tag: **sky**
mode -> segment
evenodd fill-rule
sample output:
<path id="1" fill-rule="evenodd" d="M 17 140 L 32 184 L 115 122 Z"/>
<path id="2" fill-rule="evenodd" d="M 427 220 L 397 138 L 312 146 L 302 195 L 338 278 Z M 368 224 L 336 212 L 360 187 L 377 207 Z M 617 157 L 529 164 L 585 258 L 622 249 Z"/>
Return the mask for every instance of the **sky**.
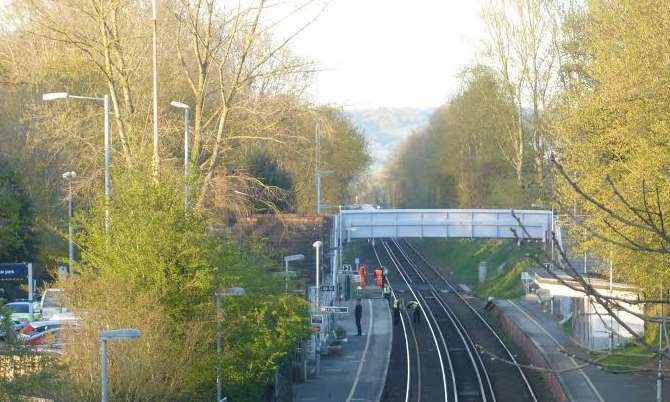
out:
<path id="1" fill-rule="evenodd" d="M 316 103 L 336 104 L 347 108 L 406 107 L 428 108 L 441 105 L 458 87 L 457 75 L 465 67 L 474 62 L 484 36 L 484 28 L 479 16 L 480 0 L 332 0 L 317 20 L 295 39 L 292 48 L 299 54 L 314 60 L 322 71 L 318 74 L 311 96 Z M 287 32 L 299 25 L 301 21 L 294 19 L 283 27 Z"/>

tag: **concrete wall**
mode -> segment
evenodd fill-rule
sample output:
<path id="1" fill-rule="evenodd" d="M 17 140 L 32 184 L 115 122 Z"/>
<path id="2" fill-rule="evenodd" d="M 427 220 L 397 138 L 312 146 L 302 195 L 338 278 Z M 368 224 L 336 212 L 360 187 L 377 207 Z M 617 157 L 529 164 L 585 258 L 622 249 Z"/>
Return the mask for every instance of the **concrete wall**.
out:
<path id="1" fill-rule="evenodd" d="M 498 309 L 494 309 L 495 313 L 500 321 L 504 332 L 522 349 L 530 361 L 532 365 L 545 368 L 550 368 L 541 351 L 527 335 L 517 327 L 513 320 L 508 317 Z M 556 402 L 570 402 L 562 387 L 559 378 L 557 374 L 553 372 L 542 372 L 542 375 L 552 395 Z"/>

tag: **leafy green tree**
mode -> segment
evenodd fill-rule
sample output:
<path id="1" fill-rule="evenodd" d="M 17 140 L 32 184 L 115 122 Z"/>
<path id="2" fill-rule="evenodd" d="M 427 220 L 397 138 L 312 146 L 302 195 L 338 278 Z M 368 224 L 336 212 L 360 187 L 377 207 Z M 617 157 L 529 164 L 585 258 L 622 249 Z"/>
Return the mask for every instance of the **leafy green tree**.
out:
<path id="1" fill-rule="evenodd" d="M 587 2 L 577 25 L 579 33 L 568 48 L 571 58 L 578 61 L 570 87 L 564 92 L 552 126 L 557 158 L 566 177 L 558 179 L 557 200 L 567 213 L 578 213 L 580 224 L 575 234 L 580 239 L 585 228 L 588 236 L 582 244 L 584 248 L 606 259 L 612 258 L 615 273 L 620 279 L 636 284 L 653 295 L 658 295 L 660 287 L 668 289 L 670 273 L 666 268 L 670 259 L 662 230 L 653 230 L 652 226 L 664 227 L 664 219 L 670 212 L 670 188 L 668 177 L 670 154 L 668 116 L 670 112 L 668 56 L 670 52 L 670 1 L 591 0 Z M 597 206 L 585 198 L 583 193 L 599 201 L 604 208 Z M 568 179 L 578 185 L 583 194 L 576 193 Z M 612 212 L 625 220 L 614 218 Z"/>
<path id="2" fill-rule="evenodd" d="M 33 257 L 35 245 L 35 236 L 33 230 L 33 217 L 32 204 L 19 175 L 7 162 L 0 159 L 0 261 L 27 261 Z"/>
<path id="3" fill-rule="evenodd" d="M 77 267 L 79 275 L 59 285 L 64 287 L 70 304 L 84 324 L 69 334 L 78 340 L 67 344 L 61 371 L 55 374 L 63 386 L 35 387 L 35 394 L 60 400 L 93 401 L 99 396 L 99 332 L 111 328 L 133 327 L 141 330 L 142 336 L 138 341 L 110 344 L 110 374 L 113 399 L 140 401 L 210 401 L 214 391 L 215 366 L 221 364 L 236 401 L 256 401 L 265 384 L 271 381 L 272 373 L 306 332 L 307 313 L 305 301 L 301 297 L 284 294 L 282 284 L 272 280 L 271 271 L 277 268 L 260 246 L 209 236 L 204 219 L 195 210 L 185 210 L 178 179 L 164 176 L 158 185 L 152 180 L 149 173 L 123 177 L 124 186 L 117 187 L 107 215 L 103 197 L 89 210 L 78 214 L 80 230 L 76 239 L 81 249 L 81 260 Z M 247 293 L 241 297 L 224 299 L 220 317 L 215 309 L 214 289 L 241 285 Z M 215 323 L 218 318 L 222 322 L 225 344 L 221 361 L 213 352 L 215 341 Z M 108 234 L 104 228 L 107 221 L 111 226 Z"/>
<path id="4" fill-rule="evenodd" d="M 516 124 L 514 104 L 509 100 L 496 75 L 487 67 L 477 66 L 465 71 L 462 76 L 463 90 L 435 111 L 427 128 L 411 135 L 402 146 L 386 173 L 394 206 L 405 207 L 469 208 L 492 207 L 508 207 L 530 203 L 534 196 L 528 189 L 518 185 L 516 172 L 501 153 L 498 142 L 500 137 L 510 125 Z"/>

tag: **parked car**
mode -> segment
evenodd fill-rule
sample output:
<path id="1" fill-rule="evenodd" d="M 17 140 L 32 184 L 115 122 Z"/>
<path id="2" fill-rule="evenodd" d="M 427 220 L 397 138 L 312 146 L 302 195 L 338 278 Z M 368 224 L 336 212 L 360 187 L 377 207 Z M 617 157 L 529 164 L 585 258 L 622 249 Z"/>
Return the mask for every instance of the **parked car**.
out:
<path id="1" fill-rule="evenodd" d="M 24 336 L 24 343 L 29 346 L 59 346 L 63 343 L 63 339 L 62 326 L 58 327 L 54 327 L 40 332 L 35 332 L 30 335 Z"/>
<path id="2" fill-rule="evenodd" d="M 38 321 L 30 323 L 20 331 L 20 339 L 28 346 L 43 346 L 50 350 L 53 349 L 61 349 L 64 342 L 64 328 L 71 326 L 77 327 L 80 323 L 75 319 L 69 319 L 65 320 L 56 320 Z"/>
<path id="3" fill-rule="evenodd" d="M 28 322 L 40 319 L 40 304 L 34 301 L 32 307 L 33 313 L 31 317 L 30 310 L 30 301 L 15 301 L 13 302 L 7 303 L 4 307 L 11 311 L 11 316 L 12 320 L 16 320 Z"/>

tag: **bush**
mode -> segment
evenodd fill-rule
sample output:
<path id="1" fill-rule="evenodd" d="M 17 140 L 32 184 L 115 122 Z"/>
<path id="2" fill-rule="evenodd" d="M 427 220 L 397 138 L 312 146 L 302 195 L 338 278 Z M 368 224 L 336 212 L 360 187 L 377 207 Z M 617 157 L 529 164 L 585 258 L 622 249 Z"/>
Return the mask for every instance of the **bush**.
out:
<path id="1" fill-rule="evenodd" d="M 111 231 L 108 236 L 105 231 L 105 205 L 102 199 L 89 211 L 78 216 L 80 230 L 77 241 L 81 249 L 81 261 L 76 268 L 80 275 L 62 284 L 74 311 L 82 320 L 82 326 L 69 331 L 60 379 L 68 384 L 59 395 L 53 395 L 53 390 L 41 390 L 58 400 L 94 401 L 99 397 L 99 333 L 106 329 L 131 327 L 140 329 L 142 336 L 139 340 L 109 343 L 110 396 L 112 400 L 153 401 L 210 401 L 215 391 L 215 323 L 214 288 L 240 286 L 247 290 L 246 296 L 223 299 L 221 320 L 223 326 L 224 352 L 221 361 L 225 382 L 236 395 L 235 401 L 255 400 L 258 386 L 267 382 L 279 363 L 306 331 L 306 303 L 298 297 L 284 295 L 282 286 L 269 280 L 268 271 L 273 265 L 260 248 L 225 239 L 216 239 L 208 235 L 205 222 L 196 212 L 184 210 L 179 181 L 162 178 L 162 184 L 154 184 L 149 176 L 118 178 L 124 185 L 115 191 L 110 208 Z"/>

